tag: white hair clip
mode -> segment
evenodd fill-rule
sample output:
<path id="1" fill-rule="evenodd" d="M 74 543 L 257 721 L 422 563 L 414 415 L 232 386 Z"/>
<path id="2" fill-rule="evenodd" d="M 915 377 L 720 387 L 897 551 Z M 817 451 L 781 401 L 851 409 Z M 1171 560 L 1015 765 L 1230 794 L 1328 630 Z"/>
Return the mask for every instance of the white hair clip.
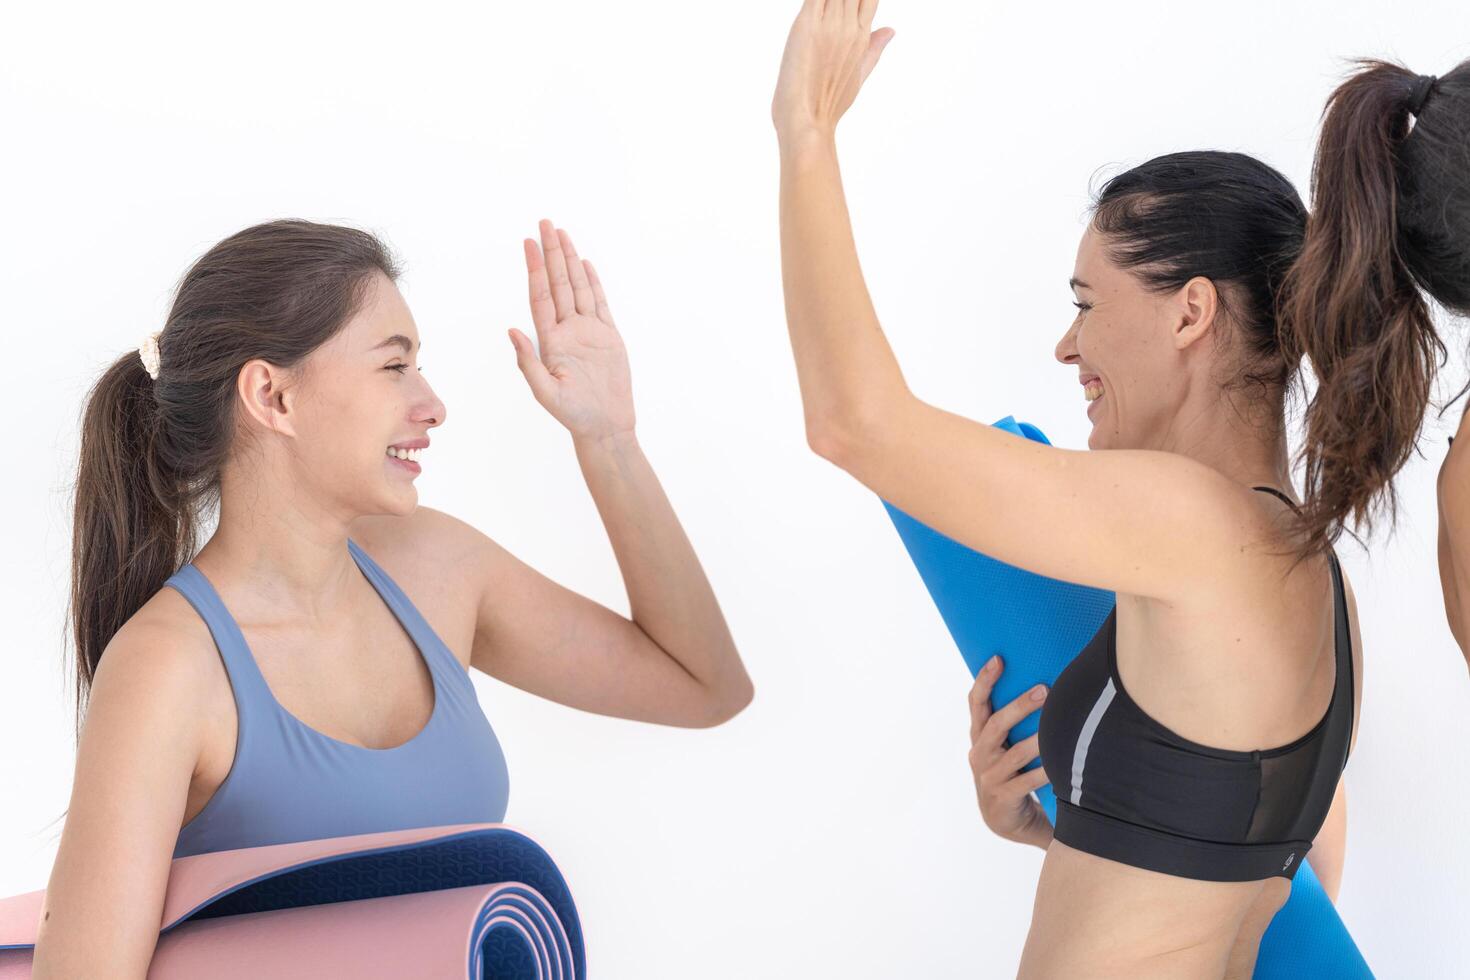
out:
<path id="1" fill-rule="evenodd" d="M 159 345 L 159 338 L 162 332 L 161 328 L 148 334 L 144 341 L 138 348 L 138 353 L 151 379 L 157 380 L 161 362 L 161 355 Z"/>

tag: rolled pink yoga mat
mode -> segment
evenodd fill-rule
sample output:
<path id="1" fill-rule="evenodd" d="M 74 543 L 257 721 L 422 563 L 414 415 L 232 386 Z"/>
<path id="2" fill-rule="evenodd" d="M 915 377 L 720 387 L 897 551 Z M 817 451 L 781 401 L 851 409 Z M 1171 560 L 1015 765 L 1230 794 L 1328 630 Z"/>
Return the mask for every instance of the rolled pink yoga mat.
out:
<path id="1" fill-rule="evenodd" d="M 585 976 L 584 938 L 569 887 L 544 848 L 525 835 L 500 823 L 437 826 L 238 849 L 175 858 L 170 869 L 158 942 L 148 975 L 150 980 L 353 977 L 358 978 L 473 978 L 479 980 L 579 980 Z M 0 899 L 0 980 L 29 980 L 45 889 Z"/>

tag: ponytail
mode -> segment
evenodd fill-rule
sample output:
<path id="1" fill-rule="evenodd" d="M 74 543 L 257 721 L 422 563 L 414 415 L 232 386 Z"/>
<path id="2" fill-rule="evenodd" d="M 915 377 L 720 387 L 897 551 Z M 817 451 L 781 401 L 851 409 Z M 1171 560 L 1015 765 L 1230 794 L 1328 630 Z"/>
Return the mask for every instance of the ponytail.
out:
<path id="1" fill-rule="evenodd" d="M 1391 525 L 1397 520 L 1397 498 L 1391 480 L 1415 449 L 1437 368 L 1447 356 L 1420 287 L 1438 282 L 1446 299 L 1465 299 L 1469 196 L 1461 167 L 1458 185 L 1434 164 L 1404 165 L 1423 123 L 1408 129 L 1413 100 L 1424 97 L 1420 112 L 1426 120 L 1442 109 L 1449 76 L 1432 84 L 1404 68 L 1381 61 L 1360 58 L 1366 68 L 1338 87 L 1328 100 L 1311 175 L 1311 208 L 1302 249 L 1283 279 L 1276 309 L 1280 348 L 1290 368 L 1309 358 L 1318 385 L 1306 404 L 1302 450 L 1304 555 L 1327 549 L 1349 523 L 1370 531 L 1385 504 Z M 1441 211 L 1445 229 L 1431 228 L 1429 204 L 1447 204 L 1455 190 L 1454 211 Z"/>
<path id="2" fill-rule="evenodd" d="M 184 512 L 177 476 L 155 450 L 158 417 L 150 378 L 138 354 L 132 350 L 113 363 L 90 390 L 82 420 L 78 470 L 73 503 L 73 570 L 68 610 L 77 654 L 77 692 L 76 734 L 79 739 L 85 699 L 106 643 L 183 562 L 183 552 L 194 553 L 194 524 Z"/>

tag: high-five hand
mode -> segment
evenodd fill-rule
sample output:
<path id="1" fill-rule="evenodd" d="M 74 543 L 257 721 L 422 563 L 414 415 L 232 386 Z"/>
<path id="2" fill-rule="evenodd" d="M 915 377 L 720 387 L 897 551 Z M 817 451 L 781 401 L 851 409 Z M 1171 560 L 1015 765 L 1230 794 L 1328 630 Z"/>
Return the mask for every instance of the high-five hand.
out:
<path id="1" fill-rule="evenodd" d="M 517 362 L 536 400 L 576 437 L 599 439 L 633 431 L 635 422 L 630 373 L 624 345 L 615 325 L 599 279 L 591 262 L 578 256 L 568 233 L 544 219 L 539 222 L 541 245 L 529 238 L 523 240 L 528 273 L 530 308 L 537 340 L 535 348 L 525 333 L 513 328 L 508 331 L 517 356 Z"/>
<path id="2" fill-rule="evenodd" d="M 789 32 L 772 104 L 772 118 L 780 137 L 795 136 L 807 131 L 832 132 L 896 31 L 891 28 L 870 31 L 879 0 L 805 0 Z"/>

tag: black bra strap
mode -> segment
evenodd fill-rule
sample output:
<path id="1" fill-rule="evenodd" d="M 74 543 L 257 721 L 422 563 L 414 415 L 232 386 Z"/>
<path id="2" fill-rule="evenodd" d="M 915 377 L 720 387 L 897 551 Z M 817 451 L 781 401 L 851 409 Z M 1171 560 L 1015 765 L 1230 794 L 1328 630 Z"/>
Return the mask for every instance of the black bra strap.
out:
<path id="1" fill-rule="evenodd" d="M 1265 486 L 1254 486 L 1252 490 L 1264 491 L 1272 494 L 1286 503 L 1295 510 L 1299 510 L 1298 505 L 1295 503 L 1286 495 L 1281 491 L 1273 487 Z"/>

